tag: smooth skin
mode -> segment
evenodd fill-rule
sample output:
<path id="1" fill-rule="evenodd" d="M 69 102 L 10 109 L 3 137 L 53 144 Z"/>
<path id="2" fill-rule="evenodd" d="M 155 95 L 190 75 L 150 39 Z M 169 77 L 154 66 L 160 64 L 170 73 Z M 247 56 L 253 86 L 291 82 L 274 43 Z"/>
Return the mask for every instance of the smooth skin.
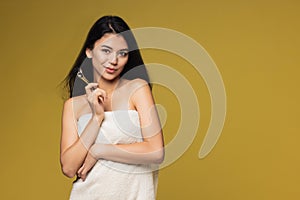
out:
<path id="1" fill-rule="evenodd" d="M 64 104 L 62 119 L 61 152 L 61 164 L 63 173 L 72 179 L 76 174 L 84 181 L 88 173 L 93 167 L 99 159 L 103 159 L 130 164 L 139 164 L 162 163 L 164 156 L 164 145 L 161 127 L 159 119 L 151 91 L 147 82 L 141 79 L 129 80 L 121 79 L 120 74 L 124 67 L 128 59 L 128 47 L 126 41 L 122 36 L 110 33 L 105 35 L 95 43 L 94 48 L 85 50 L 87 57 L 92 59 L 95 83 L 88 84 L 85 88 L 86 94 L 68 99 Z M 105 112 L 113 110 L 136 110 L 139 116 L 143 141 L 131 144 L 94 144 L 105 116 Z M 79 138 L 77 131 L 77 122 L 80 116 L 92 112 L 92 116 Z"/>

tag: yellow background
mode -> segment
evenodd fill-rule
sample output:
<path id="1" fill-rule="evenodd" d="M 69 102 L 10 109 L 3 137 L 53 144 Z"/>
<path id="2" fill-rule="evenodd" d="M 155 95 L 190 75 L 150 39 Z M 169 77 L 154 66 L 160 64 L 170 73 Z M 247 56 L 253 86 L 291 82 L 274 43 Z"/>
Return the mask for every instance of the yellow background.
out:
<path id="1" fill-rule="evenodd" d="M 198 160 L 198 152 L 208 126 L 210 115 L 210 100 L 205 84 L 200 76 L 193 76 L 193 71 L 185 61 L 165 52 L 144 52 L 145 62 L 156 62 L 172 66 L 189 78 L 198 95 L 201 112 L 200 128 L 193 143 L 180 159 L 160 172 L 158 199 L 253 200 L 300 199 L 300 158 L 299 153 L 300 129 L 298 124 L 300 111 L 299 103 L 300 47 L 300 2 L 295 0 L 216 1 L 109 1 L 92 0 L 88 1 L 18 1 L 13 0 L 0 2 L 1 48 L 1 134 L 0 138 L 1 158 L 0 173 L 1 181 L 1 199 L 68 199 L 72 181 L 63 176 L 60 170 L 59 157 L 60 122 L 62 103 L 57 85 L 65 77 L 78 53 L 90 27 L 100 16 L 108 14 L 120 15 L 134 28 L 150 26 L 170 28 L 192 37 L 206 49 L 216 63 L 223 78 L 227 95 L 227 115 L 223 132 L 215 148 L 206 158 Z M 164 88 L 157 86 L 153 89 L 157 102 L 165 106 L 169 115 L 164 131 L 166 142 L 170 141 L 178 127 L 178 104 L 172 106 L 167 99 L 160 95 L 164 90 L 167 97 L 177 99 Z"/>

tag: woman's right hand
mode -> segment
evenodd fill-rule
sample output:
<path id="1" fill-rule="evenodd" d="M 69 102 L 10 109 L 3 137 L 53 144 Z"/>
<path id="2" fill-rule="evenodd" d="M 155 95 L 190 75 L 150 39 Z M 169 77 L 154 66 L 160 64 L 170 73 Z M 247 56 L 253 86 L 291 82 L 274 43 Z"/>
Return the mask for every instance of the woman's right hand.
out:
<path id="1" fill-rule="evenodd" d="M 96 118 L 97 121 L 101 123 L 103 121 L 104 117 L 104 105 L 103 105 L 106 98 L 106 92 L 98 87 L 98 83 L 89 83 L 85 88 L 87 99 L 89 104 L 92 111 L 93 118 Z"/>

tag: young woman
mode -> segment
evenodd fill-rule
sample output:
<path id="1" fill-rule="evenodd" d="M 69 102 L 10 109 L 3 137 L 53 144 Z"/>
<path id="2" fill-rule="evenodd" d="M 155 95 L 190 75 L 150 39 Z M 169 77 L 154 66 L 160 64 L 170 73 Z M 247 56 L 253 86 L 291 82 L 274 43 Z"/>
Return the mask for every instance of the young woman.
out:
<path id="1" fill-rule="evenodd" d="M 64 104 L 62 119 L 61 154 L 61 165 L 63 173 L 70 178 L 77 176 L 72 188 L 70 199 L 132 200 L 148 200 L 155 199 L 157 182 L 157 166 L 164 160 L 164 144 L 160 122 L 152 95 L 148 75 L 134 37 L 129 27 L 119 16 L 104 16 L 97 20 L 90 30 L 78 57 L 65 80 L 71 97 Z M 90 83 L 86 84 L 76 76 L 79 70 L 83 70 L 83 74 L 90 77 Z"/>

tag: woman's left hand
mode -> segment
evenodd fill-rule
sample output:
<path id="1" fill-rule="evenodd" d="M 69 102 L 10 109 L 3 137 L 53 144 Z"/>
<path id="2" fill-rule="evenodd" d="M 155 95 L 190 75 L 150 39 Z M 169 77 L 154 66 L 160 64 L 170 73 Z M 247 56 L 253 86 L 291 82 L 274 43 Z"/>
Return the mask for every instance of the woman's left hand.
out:
<path id="1" fill-rule="evenodd" d="M 78 177 L 80 177 L 84 182 L 89 172 L 93 167 L 96 163 L 97 161 L 98 160 L 94 158 L 90 152 L 89 152 L 86 157 L 84 162 L 80 169 L 79 169 L 77 173 Z"/>

